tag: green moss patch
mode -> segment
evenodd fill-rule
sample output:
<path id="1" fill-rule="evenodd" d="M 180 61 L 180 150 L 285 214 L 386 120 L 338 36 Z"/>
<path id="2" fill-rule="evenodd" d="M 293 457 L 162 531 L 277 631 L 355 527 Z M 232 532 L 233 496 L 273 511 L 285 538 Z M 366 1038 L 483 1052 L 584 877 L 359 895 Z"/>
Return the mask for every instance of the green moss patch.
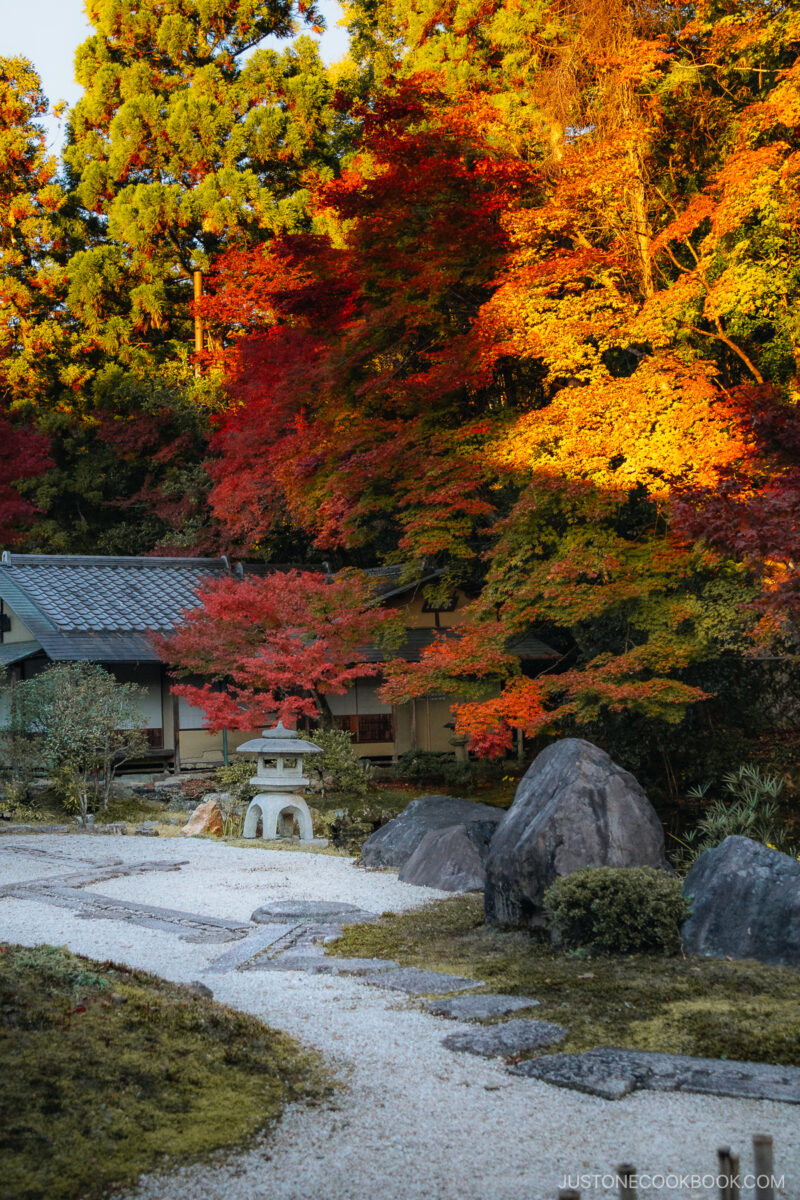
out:
<path id="1" fill-rule="evenodd" d="M 142 972 L 78 957 L 61 948 L 2 946 L 0 956 L 0 1069 L 4 1083 L 0 1097 L 0 1156 L 3 1162 L 0 1196 L 21 1200 L 91 1200 L 151 1169 L 246 1141 L 278 1117 L 285 1103 L 295 1100 L 320 1101 L 332 1088 L 318 1057 L 302 1050 L 292 1039 L 247 1016 Z"/>
<path id="2" fill-rule="evenodd" d="M 494 992 L 529 996 L 541 1002 L 529 1015 L 565 1025 L 571 1032 L 558 1051 L 579 1052 L 602 1045 L 800 1066 L 800 973 L 790 968 L 770 967 L 751 960 L 746 962 L 653 955 L 611 955 L 557 950 L 527 931 L 503 931 L 484 924 L 482 897 L 461 897 L 435 902 L 405 915 L 385 914 L 376 924 L 347 926 L 341 938 L 327 949 L 337 955 L 391 958 L 401 963 L 481 979 Z"/>

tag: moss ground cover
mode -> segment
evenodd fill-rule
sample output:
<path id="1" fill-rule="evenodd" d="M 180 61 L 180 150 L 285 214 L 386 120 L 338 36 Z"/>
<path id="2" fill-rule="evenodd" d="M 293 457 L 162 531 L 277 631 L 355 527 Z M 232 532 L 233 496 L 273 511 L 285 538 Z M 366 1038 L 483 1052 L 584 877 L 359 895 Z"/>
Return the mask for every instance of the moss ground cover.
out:
<path id="1" fill-rule="evenodd" d="M 93 1200 L 149 1169 L 247 1141 L 277 1117 L 286 1101 L 320 1101 L 331 1086 L 318 1057 L 303 1050 L 291 1039 L 258 1021 L 146 974 L 109 963 L 99 963 L 47 945 L 31 949 L 7 945 L 0 948 L 0 1156 L 3 1162 L 0 1195 L 4 1200 Z"/>
<path id="2" fill-rule="evenodd" d="M 449 972 L 483 980 L 491 991 L 529 996 L 541 1002 L 526 1015 L 564 1024 L 571 1032 L 558 1051 L 577 1052 L 603 1045 L 800 1066 L 800 972 L 756 963 L 651 955 L 610 955 L 556 950 L 528 931 L 503 931 L 484 925 L 482 897 L 456 897 L 402 915 L 386 914 L 375 924 L 349 926 L 327 952 L 341 955 L 392 958 L 403 964 Z"/>

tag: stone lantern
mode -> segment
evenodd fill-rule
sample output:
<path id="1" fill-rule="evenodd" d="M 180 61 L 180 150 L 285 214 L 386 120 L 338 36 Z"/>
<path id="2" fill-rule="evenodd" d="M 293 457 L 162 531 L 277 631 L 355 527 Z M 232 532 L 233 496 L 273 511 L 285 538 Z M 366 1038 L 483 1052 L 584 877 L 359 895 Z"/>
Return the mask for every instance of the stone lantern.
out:
<path id="1" fill-rule="evenodd" d="M 310 811 L 300 791 L 311 782 L 303 774 L 302 755 L 322 752 L 321 748 L 300 738 L 295 730 L 286 729 L 281 721 L 275 728 L 262 731 L 262 736 L 236 747 L 238 753 L 258 755 L 256 773 L 249 781 L 260 789 L 250 804 L 245 815 L 243 838 L 255 838 L 259 819 L 262 823 L 262 838 L 269 840 L 282 836 L 290 836 L 294 818 L 298 821 L 301 841 L 313 841 L 313 832 Z"/>

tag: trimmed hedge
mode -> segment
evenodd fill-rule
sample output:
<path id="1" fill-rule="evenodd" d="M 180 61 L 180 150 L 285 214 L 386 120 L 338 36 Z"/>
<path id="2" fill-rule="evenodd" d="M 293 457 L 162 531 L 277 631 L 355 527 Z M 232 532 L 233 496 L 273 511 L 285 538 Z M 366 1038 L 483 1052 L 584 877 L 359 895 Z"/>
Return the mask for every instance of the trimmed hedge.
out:
<path id="1" fill-rule="evenodd" d="M 556 881 L 545 895 L 545 906 L 549 915 L 553 940 L 569 948 L 586 947 L 611 953 L 651 952 L 673 954 L 681 948 L 680 927 L 689 915 L 689 906 L 681 891 L 681 881 L 666 872 L 647 867 L 625 868 L 589 867 L 580 869 Z"/>

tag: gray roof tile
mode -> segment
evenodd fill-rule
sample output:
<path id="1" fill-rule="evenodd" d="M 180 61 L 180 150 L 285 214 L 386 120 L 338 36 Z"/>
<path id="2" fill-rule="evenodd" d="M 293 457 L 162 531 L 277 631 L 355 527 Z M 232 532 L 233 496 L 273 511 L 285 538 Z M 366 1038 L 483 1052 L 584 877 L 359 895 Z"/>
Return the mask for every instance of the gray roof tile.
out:
<path id="1" fill-rule="evenodd" d="M 153 631 L 168 632 L 175 626 L 184 611 L 197 605 L 197 591 L 204 581 L 229 570 L 226 559 L 184 559 L 25 555 L 5 552 L 0 563 L 0 595 L 20 617 L 51 659 L 90 659 L 96 661 L 159 660 L 147 636 Z"/>

